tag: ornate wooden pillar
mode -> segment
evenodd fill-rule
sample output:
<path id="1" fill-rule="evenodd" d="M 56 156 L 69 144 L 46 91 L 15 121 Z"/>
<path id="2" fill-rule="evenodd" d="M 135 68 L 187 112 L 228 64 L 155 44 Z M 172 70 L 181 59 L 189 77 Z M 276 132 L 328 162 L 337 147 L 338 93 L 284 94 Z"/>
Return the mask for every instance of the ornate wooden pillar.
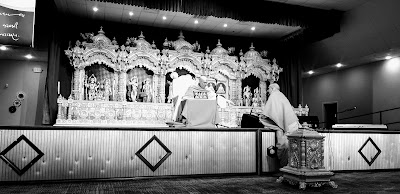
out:
<path id="1" fill-rule="evenodd" d="M 159 91 L 160 100 L 161 102 L 159 103 L 165 103 L 165 97 L 166 99 L 165 92 L 165 83 L 166 85 L 165 81 L 166 79 L 164 74 L 160 74 L 159 77 L 160 77 L 159 79 L 160 93 Z"/>
<path id="2" fill-rule="evenodd" d="M 79 67 L 81 68 L 75 68 L 74 72 L 74 76 L 73 80 L 74 80 L 72 92 L 73 99 L 78 100 L 84 100 L 84 84 L 85 72 L 83 67 Z"/>
<path id="3" fill-rule="evenodd" d="M 241 79 L 237 79 L 236 81 L 237 95 L 237 100 L 236 105 L 241 106 L 242 106 L 243 102 L 242 95 L 242 81 Z"/>
<path id="4" fill-rule="evenodd" d="M 74 68 L 74 72 L 73 79 L 74 81 L 72 90 L 72 94 L 75 100 L 80 100 L 79 87 L 79 81 L 80 73 L 79 68 Z"/>
<path id="5" fill-rule="evenodd" d="M 83 67 L 79 69 L 79 87 L 80 95 L 79 100 L 84 100 L 85 90 L 85 71 L 84 67 Z"/>
<path id="6" fill-rule="evenodd" d="M 229 80 L 228 84 L 230 85 L 226 87 L 229 87 L 229 92 L 228 96 L 229 94 L 228 99 L 231 100 L 232 100 L 236 98 L 236 95 L 235 94 L 237 89 L 235 87 L 236 83 L 235 85 L 236 80 L 231 79 L 227 79 Z"/>
<path id="7" fill-rule="evenodd" d="M 152 102 L 154 103 L 158 103 L 159 95 L 159 85 L 158 80 L 159 76 L 157 74 L 153 74 L 153 78 L 152 85 L 153 92 L 152 97 L 153 95 Z"/>
<path id="8" fill-rule="evenodd" d="M 113 90 L 112 101 L 118 101 L 118 97 L 119 95 L 118 93 L 119 89 L 118 85 L 119 87 L 119 72 L 114 72 L 114 73 L 113 77 L 114 76 L 112 84 L 113 86 Z"/>
<path id="9" fill-rule="evenodd" d="M 264 81 L 260 80 L 260 84 L 259 85 L 261 97 L 262 102 L 266 102 L 267 98 L 267 88 L 266 81 Z"/>
<path id="10" fill-rule="evenodd" d="M 119 84 L 118 91 L 118 101 L 126 101 L 126 81 L 127 77 L 126 70 L 124 70 L 119 72 L 119 77 L 118 86 Z"/>

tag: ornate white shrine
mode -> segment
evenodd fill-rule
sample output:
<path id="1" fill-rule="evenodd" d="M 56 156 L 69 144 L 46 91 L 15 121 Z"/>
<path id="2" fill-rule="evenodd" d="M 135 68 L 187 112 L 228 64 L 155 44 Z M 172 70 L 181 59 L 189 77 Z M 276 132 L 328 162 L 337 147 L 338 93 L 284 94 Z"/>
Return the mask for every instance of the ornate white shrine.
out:
<path id="1" fill-rule="evenodd" d="M 172 120 L 172 104 L 164 103 L 166 98 L 166 74 L 177 69 L 184 69 L 197 77 L 204 75 L 209 78 L 209 85 L 213 85 L 216 93 L 234 102 L 235 106 L 219 110 L 223 125 L 234 127 L 240 125 L 240 119 L 244 113 L 255 112 L 261 112 L 261 105 L 267 100 L 267 87 L 269 83 L 276 82 L 279 78 L 279 73 L 283 71 L 277 64 L 276 60 L 264 59 L 255 49 L 252 43 L 249 51 L 244 54 L 240 51 L 240 56 L 230 56 L 229 51 L 223 48 L 219 39 L 213 51 L 208 48 L 205 53 L 199 52 L 200 45 L 197 43 L 191 44 L 185 40 L 182 31 L 176 41 L 165 40 L 162 50 L 157 49 L 154 43 L 150 44 L 142 33 L 136 38 L 127 38 L 125 45 L 118 45 L 115 39 L 111 41 L 101 28 L 96 36 L 92 33 L 81 34 L 83 41 L 76 41 L 75 46 L 65 51 L 74 70 L 71 95 L 67 99 L 59 95 L 58 102 L 59 108 L 56 125 L 105 125 L 113 126 L 117 125 L 142 126 L 150 125 L 155 126 L 166 126 L 164 122 Z M 257 88 L 252 91 L 248 86 L 242 86 L 242 81 L 251 75 L 253 75 L 260 80 Z"/>

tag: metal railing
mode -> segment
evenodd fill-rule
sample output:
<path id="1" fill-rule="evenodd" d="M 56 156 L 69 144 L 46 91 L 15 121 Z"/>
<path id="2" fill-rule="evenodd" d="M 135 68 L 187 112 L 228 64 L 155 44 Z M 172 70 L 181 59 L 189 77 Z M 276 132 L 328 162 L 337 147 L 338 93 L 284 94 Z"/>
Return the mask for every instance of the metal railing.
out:
<path id="1" fill-rule="evenodd" d="M 383 124 L 382 121 L 382 113 L 385 112 L 391 111 L 395 110 L 400 109 L 400 107 L 395 107 L 397 108 L 394 108 L 378 111 L 370 113 L 358 115 L 357 116 L 353 116 L 339 119 L 337 120 L 338 122 L 342 120 L 345 120 L 359 117 L 371 115 L 375 114 L 379 114 L 379 124 Z M 400 123 L 400 121 L 396 121 L 398 122 L 385 123 L 385 125 L 388 125 Z"/>

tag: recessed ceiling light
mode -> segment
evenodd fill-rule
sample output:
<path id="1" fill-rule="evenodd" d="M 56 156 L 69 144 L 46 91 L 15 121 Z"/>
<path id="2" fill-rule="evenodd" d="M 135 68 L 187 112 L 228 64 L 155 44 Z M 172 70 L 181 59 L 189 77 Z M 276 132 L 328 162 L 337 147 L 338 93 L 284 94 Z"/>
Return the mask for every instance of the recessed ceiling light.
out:
<path id="1" fill-rule="evenodd" d="M 93 11 L 96 12 L 98 11 L 98 8 L 97 7 L 93 7 Z"/>
<path id="2" fill-rule="evenodd" d="M 384 58 L 387 60 L 388 60 L 392 58 L 392 56 L 389 56 L 389 55 Z"/>
<path id="3" fill-rule="evenodd" d="M 7 50 L 7 47 L 3 45 L 4 46 L 0 46 L 0 50 L 4 50 L 2 51 Z"/>
<path id="4" fill-rule="evenodd" d="M 30 59 L 34 58 L 33 57 L 31 54 L 27 54 L 26 56 L 25 54 L 25 58 Z"/>
<path id="5" fill-rule="evenodd" d="M 168 18 L 165 16 L 163 16 L 162 19 L 165 20 Z"/>
<path id="6" fill-rule="evenodd" d="M 312 74 L 315 72 L 311 70 L 307 72 L 307 73 L 311 75 Z"/>
<path id="7" fill-rule="evenodd" d="M 337 63 L 336 66 L 337 67 L 339 68 L 343 66 L 341 63 Z"/>
<path id="8" fill-rule="evenodd" d="M 198 24 L 198 20 L 195 20 L 194 23 L 197 24 Z"/>
<path id="9" fill-rule="evenodd" d="M 227 27 L 227 24 L 224 24 L 223 27 Z"/>
<path id="10" fill-rule="evenodd" d="M 129 13 L 130 16 L 133 16 L 134 14 L 131 10 Z"/>
<path id="11" fill-rule="evenodd" d="M 252 28 L 251 26 L 251 30 L 254 31 L 255 29 L 254 25 Z"/>

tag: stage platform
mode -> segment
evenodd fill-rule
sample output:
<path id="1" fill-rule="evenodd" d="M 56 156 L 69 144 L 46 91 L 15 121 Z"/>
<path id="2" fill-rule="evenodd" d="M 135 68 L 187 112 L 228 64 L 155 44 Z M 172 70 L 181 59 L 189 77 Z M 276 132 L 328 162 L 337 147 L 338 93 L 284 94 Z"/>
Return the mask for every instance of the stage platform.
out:
<path id="1" fill-rule="evenodd" d="M 261 128 L 137 128 L 117 127 L 113 128 L 101 127 L 64 127 L 18 126 L 8 127 L 2 126 L 0 132 L 0 182 L 17 181 L 66 180 L 101 179 L 170 176 L 188 175 L 255 174 L 255 175 L 279 171 L 278 160 L 267 154 L 267 148 L 275 144 L 275 131 Z M 321 135 L 325 136 L 324 164 L 326 169 L 331 171 L 352 170 L 400 169 L 400 160 L 399 153 L 400 131 L 358 130 L 335 130 L 333 131 L 320 131 Z"/>

